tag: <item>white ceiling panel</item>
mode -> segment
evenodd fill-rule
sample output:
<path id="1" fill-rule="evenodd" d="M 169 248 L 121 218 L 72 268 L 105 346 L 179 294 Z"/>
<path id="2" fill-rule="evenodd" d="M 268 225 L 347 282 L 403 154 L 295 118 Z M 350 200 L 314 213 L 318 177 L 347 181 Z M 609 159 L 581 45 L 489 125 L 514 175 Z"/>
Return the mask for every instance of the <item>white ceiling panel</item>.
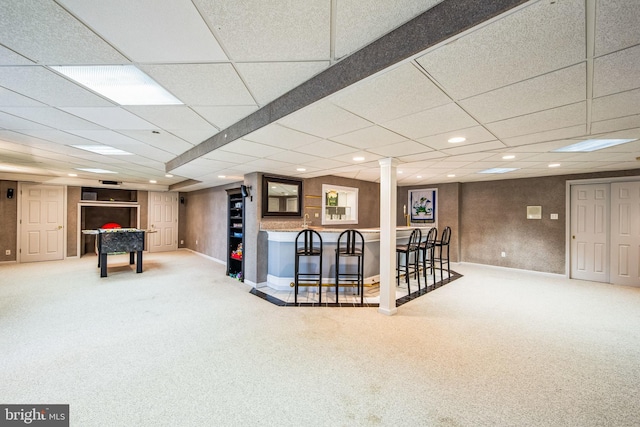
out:
<path id="1" fill-rule="evenodd" d="M 595 51 L 596 56 L 600 56 L 606 54 L 640 43 L 640 8 L 635 0 L 602 0 L 597 3 L 596 14 Z"/>
<path id="2" fill-rule="evenodd" d="M 335 54 L 336 58 L 341 58 L 368 44 L 437 4 L 443 0 L 396 0 L 389 2 L 374 0 L 341 0 L 336 3 L 336 29 Z"/>
<path id="3" fill-rule="evenodd" d="M 407 162 L 405 163 L 414 162 L 422 162 L 445 157 L 447 155 L 439 151 L 432 151 L 428 152 L 419 154 L 413 154 L 405 156 L 402 156 L 398 158 L 401 162 Z"/>
<path id="4" fill-rule="evenodd" d="M 45 104 L 21 95 L 15 92 L 0 87 L 0 107 L 44 107 Z"/>
<path id="5" fill-rule="evenodd" d="M 617 119 L 613 119 L 599 122 L 592 123 L 591 129 L 593 133 L 597 134 L 600 133 L 609 132 L 621 129 L 630 129 L 640 127 L 640 114 L 638 114 Z"/>
<path id="6" fill-rule="evenodd" d="M 377 154 L 384 157 L 397 157 L 412 154 L 417 154 L 432 151 L 429 147 L 423 145 L 417 142 L 411 140 L 402 142 L 368 149 L 367 151 Z"/>
<path id="7" fill-rule="evenodd" d="M 256 103 L 231 64 L 186 64 L 164 65 L 142 65 L 141 68 L 183 102 L 187 104 L 204 106 L 221 105 L 250 105 Z"/>
<path id="8" fill-rule="evenodd" d="M 330 169 L 342 167 L 348 165 L 344 162 L 341 162 L 333 159 L 321 158 L 312 162 L 311 166 L 323 170 L 330 170 Z"/>
<path id="9" fill-rule="evenodd" d="M 463 99 L 580 62 L 585 56 L 585 13 L 584 0 L 564 0 L 555 2 L 545 1 L 535 2 L 501 19 L 468 34 L 421 57 L 417 61 L 456 99 Z"/>
<path id="10" fill-rule="evenodd" d="M 371 149 L 373 148 L 406 141 L 406 138 L 382 127 L 378 126 L 373 126 L 331 138 L 334 141 L 359 149 Z"/>
<path id="11" fill-rule="evenodd" d="M 82 119 L 73 115 L 52 107 L 0 107 L 1 111 L 51 127 L 61 127 L 69 129 L 101 129 L 103 128 L 94 123 Z"/>
<path id="12" fill-rule="evenodd" d="M 505 144 L 500 141 L 492 141 L 470 145 L 457 146 L 442 150 L 445 153 L 451 155 L 457 155 L 469 153 L 473 153 L 479 151 L 486 151 L 499 149 L 506 148 Z"/>
<path id="13" fill-rule="evenodd" d="M 229 165 L 234 164 L 240 164 L 251 161 L 256 160 L 258 157 L 243 153 L 238 153 L 225 151 L 223 146 L 223 149 L 215 150 L 203 156 L 203 158 L 225 162 Z"/>
<path id="14" fill-rule="evenodd" d="M 49 127 L 41 124 L 6 113 L 0 111 L 0 128 L 12 129 L 19 130 L 31 130 L 46 129 L 50 129 Z"/>
<path id="15" fill-rule="evenodd" d="M 197 10 L 189 0 L 176 0 L 159 2 L 155 0 L 114 0 L 107 2 L 96 0 L 56 0 L 95 31 L 115 46 L 132 60 L 138 62 L 153 62 L 158 63 L 219 61 L 228 59 Z M 195 39 L 199 43 L 192 43 Z"/>
<path id="16" fill-rule="evenodd" d="M 124 131 L 119 131 L 119 133 L 130 137 L 138 141 L 143 142 L 151 147 L 154 147 L 172 154 L 178 155 L 193 147 L 193 145 L 182 139 L 168 132 L 162 132 L 157 134 L 144 130 L 122 130 Z"/>
<path id="17" fill-rule="evenodd" d="M 324 158 L 333 158 L 356 152 L 357 150 L 353 148 L 327 140 L 323 140 L 308 145 L 296 148 L 296 151 Z"/>
<path id="18" fill-rule="evenodd" d="M 453 146 L 458 146 L 489 141 L 496 139 L 495 136 L 482 126 L 476 126 L 464 129 L 459 129 L 450 132 L 417 139 L 422 144 L 437 150 L 450 148 Z M 455 137 L 463 137 L 467 140 L 463 142 L 457 143 L 450 143 L 448 140 Z"/>
<path id="19" fill-rule="evenodd" d="M 5 65 L 33 65 L 34 63 L 28 59 L 0 45 L 0 66 Z"/>
<path id="20" fill-rule="evenodd" d="M 164 106 L 127 106 L 126 109 L 147 121 L 161 128 L 170 130 L 177 129 L 199 129 L 208 130 L 214 133 L 217 131 L 212 125 L 187 106 L 181 106 L 168 105 Z"/>
<path id="21" fill-rule="evenodd" d="M 273 156 L 284 151 L 282 149 L 271 146 L 250 141 L 242 139 L 240 139 L 225 145 L 223 149 L 224 151 L 241 154 L 247 153 L 251 156 L 258 157 L 264 157 Z"/>
<path id="22" fill-rule="evenodd" d="M 567 128 L 571 126 L 575 126 L 586 122 L 586 102 L 578 103 L 539 112 L 492 123 L 486 125 L 488 129 L 500 138 L 507 138 L 534 133 L 535 132 Z"/>
<path id="23" fill-rule="evenodd" d="M 117 107 L 101 107 L 79 108 L 67 107 L 62 109 L 67 112 L 74 115 L 107 128 L 122 130 L 158 130 L 156 126 L 121 108 Z"/>
<path id="24" fill-rule="evenodd" d="M 53 129 L 42 129 L 38 130 L 23 130 L 22 133 L 38 138 L 45 140 L 50 141 L 56 144 L 67 145 L 90 145 L 93 141 L 88 140 L 84 138 L 65 132 Z"/>
<path id="25" fill-rule="evenodd" d="M 191 106 L 195 111 L 219 129 L 225 128 L 233 124 L 258 109 L 256 104 L 248 106 Z"/>
<path id="26" fill-rule="evenodd" d="M 606 56 L 594 59 L 594 70 L 593 87 L 594 97 L 600 97 L 640 87 L 640 45 L 610 54 Z"/>
<path id="27" fill-rule="evenodd" d="M 279 123 L 284 126 L 324 138 L 328 138 L 347 133 L 370 126 L 371 122 L 367 121 L 332 104 L 320 102 L 294 113 L 280 120 Z"/>
<path id="28" fill-rule="evenodd" d="M 299 165 L 306 163 L 312 163 L 320 159 L 319 157 L 311 155 L 298 152 L 290 151 L 284 151 L 275 155 L 267 157 L 267 159 L 271 159 L 289 163 Z"/>
<path id="29" fill-rule="evenodd" d="M 382 125 L 400 134 L 412 139 L 418 139 L 428 136 L 435 135 L 459 129 L 468 128 L 479 124 L 455 103 L 451 103 L 446 105 L 438 107 L 398 119 L 387 122 Z"/>
<path id="30" fill-rule="evenodd" d="M 338 93 L 330 98 L 332 102 L 360 116 L 375 122 L 384 122 L 446 104 L 451 102 L 450 98 L 444 93 L 412 63 L 407 63 L 388 72 L 372 78 Z"/>
<path id="31" fill-rule="evenodd" d="M 586 70 L 585 62 L 580 64 L 517 83 L 460 101 L 461 106 L 477 119 L 483 122 L 492 122 L 574 103 L 585 100 Z M 524 98 L 528 102 L 521 102 Z"/>
<path id="32" fill-rule="evenodd" d="M 284 149 L 294 149 L 311 143 L 320 140 L 321 138 L 301 132 L 276 124 L 272 124 L 272 125 L 261 128 L 245 136 L 244 139 L 256 142 L 274 146 Z"/>
<path id="33" fill-rule="evenodd" d="M 57 107 L 74 106 L 81 106 L 85 107 L 94 106 L 114 106 L 110 102 L 42 67 L 3 67 L 0 76 L 0 86 L 1 86 L 48 105 Z"/>
<path id="34" fill-rule="evenodd" d="M 5 46 L 40 64 L 105 64 L 124 63 L 129 62 L 108 44 L 53 1 L 22 0 L 16 1 L 3 2 L 0 18 L 0 38 Z"/>
<path id="35" fill-rule="evenodd" d="M 329 67 L 330 61 L 308 61 L 306 62 L 271 62 L 239 63 L 235 66 L 257 101 L 259 105 L 264 105 L 299 85 L 312 77 L 321 71 Z"/>
<path id="36" fill-rule="evenodd" d="M 530 144 L 534 144 L 532 146 L 538 147 L 539 143 L 576 137 L 586 136 L 587 134 L 585 125 L 578 125 L 565 128 L 533 133 L 531 134 L 519 136 L 511 138 L 500 138 L 507 145 L 511 147 L 518 146 L 526 146 Z"/>
<path id="37" fill-rule="evenodd" d="M 599 98 L 592 99 L 592 120 L 596 121 L 600 121 L 632 115 L 640 113 L 640 89 L 636 89 Z"/>
<path id="38" fill-rule="evenodd" d="M 194 2 L 211 27 L 215 29 L 220 41 L 232 60 L 237 61 L 291 61 L 329 59 L 330 47 L 331 2 L 324 0 L 311 0 L 295 3 L 272 0 L 245 0 L 241 2 L 229 1 L 224 2 L 213 0 L 195 0 Z"/>
<path id="39" fill-rule="evenodd" d="M 202 129 L 175 129 L 170 131 L 174 135 L 194 145 L 196 145 L 209 138 L 219 132 L 215 129 L 210 130 Z"/>

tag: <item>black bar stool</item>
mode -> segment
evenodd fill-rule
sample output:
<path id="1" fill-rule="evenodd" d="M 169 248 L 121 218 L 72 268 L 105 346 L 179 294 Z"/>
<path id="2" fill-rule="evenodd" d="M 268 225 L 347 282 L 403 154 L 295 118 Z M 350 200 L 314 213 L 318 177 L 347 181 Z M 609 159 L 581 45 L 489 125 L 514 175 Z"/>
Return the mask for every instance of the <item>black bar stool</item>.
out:
<path id="1" fill-rule="evenodd" d="M 294 303 L 297 304 L 297 300 L 299 284 L 299 280 L 301 277 L 308 280 L 317 280 L 319 289 L 319 301 L 321 304 L 322 286 L 322 254 L 323 248 L 322 239 L 319 233 L 314 230 L 306 229 L 298 233 L 295 240 L 295 279 L 294 277 L 295 288 Z M 300 257 L 318 257 L 318 264 L 319 268 L 317 273 L 308 272 L 304 273 L 300 273 Z"/>
<path id="2" fill-rule="evenodd" d="M 438 248 L 438 256 L 434 256 L 434 262 L 439 261 L 440 266 L 441 284 L 443 284 L 443 261 L 446 260 L 448 276 L 448 279 L 450 279 L 449 247 L 451 235 L 451 228 L 448 226 L 443 229 L 440 241 L 436 241 L 435 247 Z M 446 257 L 445 254 L 445 249 L 446 251 Z"/>
<path id="3" fill-rule="evenodd" d="M 437 227 L 432 227 L 428 232 L 425 241 L 421 242 L 420 246 L 422 257 L 422 264 L 424 277 L 426 286 L 428 287 L 427 274 L 427 270 L 430 269 L 433 275 L 435 270 L 434 265 L 434 255 L 437 238 Z M 435 281 L 435 275 L 434 277 L 434 283 Z"/>
<path id="4" fill-rule="evenodd" d="M 364 239 L 361 233 L 356 230 L 350 229 L 342 232 L 339 237 L 337 242 L 335 265 L 336 302 L 338 302 L 338 291 L 340 279 L 352 281 L 356 280 L 359 293 L 361 297 L 361 304 L 363 304 L 364 286 Z M 340 273 L 340 257 L 357 257 L 357 271 L 350 273 L 345 272 Z"/>
<path id="5" fill-rule="evenodd" d="M 408 294 L 411 294 L 410 290 L 409 267 L 411 263 L 411 255 L 414 254 L 413 263 L 413 272 L 418 281 L 418 289 L 420 290 L 419 258 L 421 235 L 421 230 L 416 228 L 412 230 L 407 244 L 401 245 L 397 245 L 396 249 L 397 259 L 397 284 L 399 287 L 401 266 L 400 261 L 400 255 L 404 253 L 405 259 L 405 277 L 407 285 Z"/>

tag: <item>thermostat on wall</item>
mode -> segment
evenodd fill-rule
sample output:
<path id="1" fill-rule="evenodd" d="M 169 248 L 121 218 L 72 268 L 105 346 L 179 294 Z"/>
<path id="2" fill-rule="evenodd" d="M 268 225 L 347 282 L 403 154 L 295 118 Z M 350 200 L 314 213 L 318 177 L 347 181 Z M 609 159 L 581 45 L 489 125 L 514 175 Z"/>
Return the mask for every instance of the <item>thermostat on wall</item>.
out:
<path id="1" fill-rule="evenodd" d="M 540 206 L 527 206 L 527 219 L 542 219 L 542 207 Z"/>

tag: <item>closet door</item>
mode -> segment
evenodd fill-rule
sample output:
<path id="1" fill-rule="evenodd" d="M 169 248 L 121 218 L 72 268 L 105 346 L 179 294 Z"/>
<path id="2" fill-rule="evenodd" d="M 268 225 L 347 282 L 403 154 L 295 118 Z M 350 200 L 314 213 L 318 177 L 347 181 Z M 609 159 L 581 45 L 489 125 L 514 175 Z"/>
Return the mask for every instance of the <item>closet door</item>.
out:
<path id="1" fill-rule="evenodd" d="M 571 186 L 571 267 L 570 278 L 609 283 L 609 221 L 608 217 L 610 199 L 609 194 L 610 184 L 586 184 Z"/>
<path id="2" fill-rule="evenodd" d="M 611 264 L 610 281 L 614 284 L 640 286 L 640 182 L 611 183 Z"/>

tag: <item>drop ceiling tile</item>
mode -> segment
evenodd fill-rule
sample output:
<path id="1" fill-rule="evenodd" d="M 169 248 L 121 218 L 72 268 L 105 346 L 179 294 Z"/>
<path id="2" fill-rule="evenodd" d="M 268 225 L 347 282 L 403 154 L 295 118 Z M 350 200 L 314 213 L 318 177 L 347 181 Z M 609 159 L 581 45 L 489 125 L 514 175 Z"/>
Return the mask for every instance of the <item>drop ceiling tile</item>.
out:
<path id="1" fill-rule="evenodd" d="M 248 140 L 240 139 L 224 145 L 223 151 L 241 154 L 247 153 L 252 156 L 259 157 L 264 157 L 273 156 L 283 152 L 284 150 L 278 148 L 263 144 L 256 143 Z"/>
<path id="2" fill-rule="evenodd" d="M 217 129 L 205 130 L 207 129 L 175 129 L 170 131 L 176 136 L 194 145 L 196 145 L 208 139 L 219 132 Z"/>
<path id="3" fill-rule="evenodd" d="M 112 106 L 115 105 L 106 100 L 56 74 L 42 67 L 3 67 L 0 76 L 0 85 L 8 89 L 53 107 L 78 106 L 94 107 L 101 106 Z"/>
<path id="4" fill-rule="evenodd" d="M 284 151 L 275 155 L 267 157 L 266 159 L 273 160 L 277 160 L 298 165 L 306 163 L 310 163 L 314 162 L 319 159 L 319 157 L 307 154 L 291 151 Z"/>
<path id="5" fill-rule="evenodd" d="M 2 11 L 0 15 L 0 38 L 5 46 L 40 64 L 84 64 L 105 64 L 124 63 L 129 62 L 100 37 L 54 2 L 50 1 L 44 2 L 37 0 L 23 0 L 17 1 L 3 2 Z"/>
<path id="6" fill-rule="evenodd" d="M 50 129 L 49 127 L 35 122 L 11 115 L 6 113 L 0 112 L 0 128 L 12 129 L 17 130 L 31 130 L 46 129 Z"/>
<path id="7" fill-rule="evenodd" d="M 223 146 L 223 148 L 215 150 L 211 152 L 204 155 L 203 158 L 220 161 L 226 162 L 228 164 L 241 164 L 258 159 L 258 157 L 253 156 L 243 153 L 237 153 L 225 151 Z"/>
<path id="8" fill-rule="evenodd" d="M 405 163 L 418 162 L 446 157 L 446 155 L 439 151 L 432 151 L 419 154 L 414 154 L 403 156 L 398 157 L 398 160 Z"/>
<path id="9" fill-rule="evenodd" d="M 334 141 L 359 149 L 370 149 L 396 143 L 406 141 L 406 138 L 382 127 L 378 126 L 373 126 L 331 138 Z"/>
<path id="10" fill-rule="evenodd" d="M 640 114 L 631 116 L 597 122 L 592 123 L 591 129 L 594 134 L 615 131 L 625 129 L 630 129 L 640 127 Z"/>
<path id="11" fill-rule="evenodd" d="M 55 108 L 49 107 L 0 107 L 0 110 L 13 115 L 54 128 L 65 129 L 102 129 L 102 127 L 94 123 L 82 119 Z"/>
<path id="12" fill-rule="evenodd" d="M 327 140 L 323 140 L 304 146 L 297 148 L 294 150 L 302 153 L 309 154 L 324 158 L 333 158 L 358 151 L 350 147 Z"/>
<path id="13" fill-rule="evenodd" d="M 157 130 L 157 127 L 122 108 L 118 107 L 96 107 L 84 108 L 69 107 L 61 109 L 76 116 L 81 117 L 91 122 L 96 123 L 107 128 L 118 130 Z"/>
<path id="14" fill-rule="evenodd" d="M 637 22 L 640 22 L 640 9 L 635 1 L 619 0 L 598 1 L 596 12 L 595 49 L 595 55 L 598 56 L 622 49 L 640 43 L 640 27 Z"/>
<path id="15" fill-rule="evenodd" d="M 160 132 L 159 134 L 155 134 L 147 130 L 122 130 L 124 131 L 119 131 L 119 133 L 130 137 L 138 141 L 143 142 L 151 147 L 154 147 L 177 156 L 190 149 L 193 148 L 194 145 L 168 132 Z"/>
<path id="16" fill-rule="evenodd" d="M 307 62 L 268 62 L 246 63 L 237 63 L 236 67 L 245 82 L 259 104 L 264 105 L 280 96 L 299 85 L 330 66 L 330 61 L 311 61 Z"/>
<path id="17" fill-rule="evenodd" d="M 34 62 L 8 49 L 3 46 L 0 46 L 0 66 L 11 65 L 33 65 Z"/>
<path id="18" fill-rule="evenodd" d="M 485 125 L 489 130 L 500 138 L 508 138 L 535 133 L 565 128 L 582 124 L 586 122 L 586 102 L 578 103 L 526 115 L 492 123 Z"/>
<path id="19" fill-rule="evenodd" d="M 481 122 L 492 122 L 574 103 L 585 100 L 586 74 L 586 66 L 584 62 L 580 64 L 520 82 L 460 101 L 461 105 L 473 116 Z"/>
<path id="20" fill-rule="evenodd" d="M 447 154 L 452 155 L 457 155 L 476 152 L 477 151 L 485 151 L 498 149 L 505 148 L 505 144 L 500 141 L 496 140 L 497 141 L 492 141 L 470 145 L 458 146 L 442 150 L 441 151 Z"/>
<path id="21" fill-rule="evenodd" d="M 220 41 L 232 60 L 237 61 L 289 61 L 329 59 L 330 44 L 331 3 L 323 0 L 292 4 L 288 2 L 253 0 L 247 0 L 240 2 L 223 2 L 212 0 L 198 0 L 194 2 L 211 28 L 215 28 Z"/>
<path id="22" fill-rule="evenodd" d="M 496 139 L 497 138 L 482 126 L 474 126 L 466 129 L 459 129 L 441 134 L 440 134 L 418 139 L 416 140 L 422 144 L 437 150 L 450 148 L 455 146 L 459 146 L 489 141 Z M 463 137 L 467 140 L 459 143 L 449 143 L 448 140 L 455 137 Z"/>
<path id="23" fill-rule="evenodd" d="M 379 166 L 378 160 L 387 156 L 382 156 L 374 153 L 368 152 L 359 151 L 355 152 L 333 156 L 332 159 L 359 168 L 374 167 L 378 168 Z M 358 157 L 364 158 L 364 160 L 353 160 Z"/>
<path id="24" fill-rule="evenodd" d="M 255 104 L 254 100 L 231 64 L 181 64 L 159 65 L 141 65 L 141 68 L 174 95 L 186 104 L 195 106 L 232 105 L 241 105 L 245 106 Z"/>
<path id="25" fill-rule="evenodd" d="M 21 95 L 15 92 L 0 87 L 0 108 L 3 107 L 45 107 L 46 105 L 42 103 L 37 101 Z"/>
<path id="26" fill-rule="evenodd" d="M 454 103 L 445 105 L 387 122 L 382 124 L 387 128 L 411 139 L 417 139 L 446 132 L 477 126 L 477 122 Z"/>
<path id="27" fill-rule="evenodd" d="M 594 98 L 592 102 L 592 121 L 600 121 L 628 116 L 640 113 L 640 89 L 636 89 L 598 98 Z"/>
<path id="28" fill-rule="evenodd" d="M 244 139 L 273 146 L 283 149 L 294 149 L 311 143 L 320 140 L 321 138 L 301 132 L 274 123 L 263 127 L 245 136 Z"/>
<path id="29" fill-rule="evenodd" d="M 511 147 L 520 146 L 527 146 L 531 144 L 538 144 L 538 143 L 577 137 L 587 136 L 586 125 L 578 125 L 565 128 L 535 133 L 509 138 L 500 138 L 507 145 Z"/>
<path id="30" fill-rule="evenodd" d="M 225 128 L 235 123 L 258 109 L 257 105 L 253 105 L 249 106 L 191 106 L 195 111 L 219 129 Z"/>
<path id="31" fill-rule="evenodd" d="M 398 0 L 391 2 L 383 2 L 376 0 L 342 0 L 336 3 L 336 21 L 335 52 L 336 58 L 341 58 L 361 48 L 441 2 L 443 0 L 424 0 L 420 1 L 410 0 Z"/>
<path id="32" fill-rule="evenodd" d="M 388 121 L 449 103 L 451 99 L 445 94 L 412 63 L 406 63 L 396 68 L 346 89 L 332 96 L 330 101 L 362 117 L 378 123 Z"/>
<path id="33" fill-rule="evenodd" d="M 328 138 L 340 135 L 371 126 L 370 122 L 346 111 L 330 103 L 321 101 L 281 119 L 279 123 L 284 126 L 324 138 Z"/>
<path id="34" fill-rule="evenodd" d="M 104 38 L 135 62 L 154 62 L 158 63 L 185 62 L 205 62 L 226 60 L 227 58 L 213 35 L 190 0 L 176 0 L 168 2 L 159 2 L 155 0 L 138 0 L 133 2 L 128 0 L 116 0 L 107 2 L 95 0 L 57 0 L 66 8 Z"/>
<path id="35" fill-rule="evenodd" d="M 323 170 L 331 169 L 336 168 L 343 167 L 347 165 L 347 163 L 338 161 L 333 159 L 321 158 L 313 161 L 310 166 Z M 303 164 L 303 166 L 307 167 L 307 164 Z"/>
<path id="36" fill-rule="evenodd" d="M 640 87 L 640 45 L 633 47 L 598 58 L 594 59 L 593 93 L 596 98 Z"/>
<path id="37" fill-rule="evenodd" d="M 282 170 L 293 170 L 294 166 L 290 163 L 269 159 L 258 159 L 258 160 L 247 162 L 245 166 L 251 167 L 253 171 L 261 171 L 270 173 L 274 173 L 278 172 Z"/>
<path id="38" fill-rule="evenodd" d="M 213 132 L 217 131 L 213 126 L 193 110 L 186 106 L 177 106 L 168 105 L 164 106 L 127 106 L 125 109 L 145 120 L 163 129 L 169 130 L 178 129 L 205 129 Z"/>
<path id="39" fill-rule="evenodd" d="M 455 99 L 463 99 L 577 63 L 585 59 L 585 12 L 584 2 L 580 0 L 568 0 L 551 3 L 546 1 L 535 2 L 465 35 L 458 39 L 428 53 L 417 60 L 445 89 Z"/>
<path id="40" fill-rule="evenodd" d="M 409 140 L 402 142 L 373 148 L 366 150 L 384 157 L 396 157 L 422 153 L 432 151 L 431 148 L 425 146 L 419 143 L 414 141 Z"/>

